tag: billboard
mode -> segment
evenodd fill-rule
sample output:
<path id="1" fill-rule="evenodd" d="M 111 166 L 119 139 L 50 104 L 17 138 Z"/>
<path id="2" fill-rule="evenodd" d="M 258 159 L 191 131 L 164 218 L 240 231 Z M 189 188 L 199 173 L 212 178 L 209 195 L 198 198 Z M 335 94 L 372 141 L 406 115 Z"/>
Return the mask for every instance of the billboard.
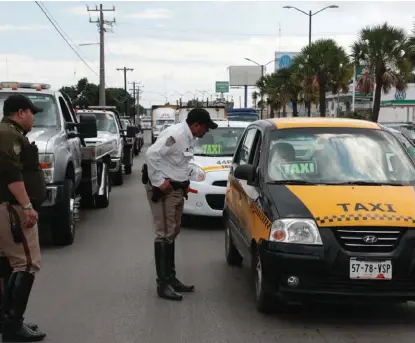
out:
<path id="1" fill-rule="evenodd" d="M 229 82 L 231 87 L 248 86 L 256 86 L 257 81 L 261 78 L 262 74 L 262 66 L 229 66 Z"/>
<path id="2" fill-rule="evenodd" d="M 299 52 L 276 52 L 275 55 L 275 66 L 274 70 L 275 72 L 281 69 L 287 68 L 291 66 L 293 58 L 301 53 Z"/>

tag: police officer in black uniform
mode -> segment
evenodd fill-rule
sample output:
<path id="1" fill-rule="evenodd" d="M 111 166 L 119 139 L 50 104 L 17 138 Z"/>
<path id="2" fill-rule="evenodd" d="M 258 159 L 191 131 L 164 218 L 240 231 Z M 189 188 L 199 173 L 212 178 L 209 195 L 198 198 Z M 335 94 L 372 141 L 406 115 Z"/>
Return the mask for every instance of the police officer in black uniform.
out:
<path id="1" fill-rule="evenodd" d="M 36 273 L 40 270 L 40 248 L 37 223 L 38 219 L 38 214 L 34 207 L 40 205 L 46 197 L 46 186 L 43 172 L 40 168 L 38 150 L 35 144 L 31 144 L 25 135 L 33 128 L 34 114 L 43 110 L 37 107 L 25 96 L 18 94 L 13 94 L 5 100 L 3 108 L 3 117 L 0 123 L 0 249 L 8 260 L 12 269 L 11 274 L 6 285 L 3 300 L 3 323 L 2 334 L 3 342 L 33 342 L 43 340 L 46 335 L 23 323 L 24 316 Z"/>

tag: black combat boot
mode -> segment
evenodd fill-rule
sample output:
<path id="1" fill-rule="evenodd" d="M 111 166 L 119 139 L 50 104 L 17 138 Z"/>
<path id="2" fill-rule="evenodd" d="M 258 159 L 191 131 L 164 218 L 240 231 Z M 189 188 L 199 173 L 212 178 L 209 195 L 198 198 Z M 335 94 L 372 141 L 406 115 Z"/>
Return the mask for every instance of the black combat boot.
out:
<path id="1" fill-rule="evenodd" d="M 174 240 L 172 244 L 167 244 L 168 248 L 168 254 L 170 255 L 171 269 L 171 284 L 175 291 L 180 292 L 193 292 L 195 289 L 194 285 L 186 285 L 184 284 L 176 278 L 175 259 L 175 242 Z"/>
<path id="2" fill-rule="evenodd" d="M 0 279 L 3 279 L 2 285 L 0 288 L 0 332 L 1 334 L 3 329 L 4 315 L 4 306 L 5 296 L 4 291 L 7 286 L 8 282 L 13 270 L 12 269 L 7 258 L 3 257 L 1 258 L 0 259 Z M 38 329 L 38 325 L 31 323 L 23 323 L 32 330 L 35 331 Z"/>
<path id="3" fill-rule="evenodd" d="M 4 342 L 33 342 L 42 341 L 46 336 L 46 334 L 38 331 L 34 331 L 25 325 L 23 325 L 23 316 L 25 312 L 34 280 L 34 275 L 26 272 L 14 272 L 11 276 L 5 290 L 4 313 L 4 320 L 2 337 Z"/>
<path id="4" fill-rule="evenodd" d="M 175 300 L 178 301 L 182 300 L 182 295 L 174 290 L 171 284 L 171 263 L 169 259 L 168 249 L 167 246 L 168 244 L 164 242 L 154 242 L 155 253 L 155 257 L 157 276 L 157 290 L 159 297 L 171 300 Z"/>

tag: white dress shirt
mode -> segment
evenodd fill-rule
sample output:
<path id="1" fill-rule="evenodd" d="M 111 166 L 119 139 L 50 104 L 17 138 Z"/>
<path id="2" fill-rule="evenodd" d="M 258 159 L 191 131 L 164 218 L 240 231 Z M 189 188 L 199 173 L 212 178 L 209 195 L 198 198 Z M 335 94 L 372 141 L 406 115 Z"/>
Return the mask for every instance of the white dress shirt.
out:
<path id="1" fill-rule="evenodd" d="M 184 181 L 189 180 L 189 175 L 191 171 L 189 167 L 189 162 L 193 157 L 193 151 L 192 147 L 195 140 L 188 125 L 185 120 L 182 122 L 171 126 L 161 132 L 157 140 L 146 152 L 146 161 L 148 169 L 148 176 L 153 187 L 160 187 L 166 178 L 178 181 Z"/>

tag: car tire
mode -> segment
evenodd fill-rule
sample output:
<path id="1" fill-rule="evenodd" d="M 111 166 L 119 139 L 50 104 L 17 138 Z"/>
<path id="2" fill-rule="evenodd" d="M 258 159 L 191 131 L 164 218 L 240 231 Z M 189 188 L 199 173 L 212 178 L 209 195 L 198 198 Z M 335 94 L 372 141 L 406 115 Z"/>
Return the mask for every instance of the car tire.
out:
<path id="1" fill-rule="evenodd" d="M 234 266 L 238 266 L 238 267 L 242 266 L 243 259 L 239 252 L 238 251 L 233 241 L 232 236 L 230 230 L 229 220 L 227 217 L 225 220 L 225 255 L 228 265 Z"/>
<path id="2" fill-rule="evenodd" d="M 122 165 L 120 165 L 119 169 L 112 175 L 112 179 L 113 185 L 118 186 L 122 185 L 124 182 L 123 178 L 123 174 Z"/>
<path id="3" fill-rule="evenodd" d="M 140 151 L 139 146 L 139 141 L 138 138 L 135 142 L 134 147 L 134 155 L 137 156 L 138 156 Z"/>
<path id="4" fill-rule="evenodd" d="M 53 244 L 63 246 L 70 245 L 74 242 L 76 225 L 75 214 L 75 206 L 74 185 L 72 180 L 68 179 L 64 181 L 63 192 L 63 201 L 56 205 L 54 217 L 52 221 L 52 236 Z"/>
<path id="5" fill-rule="evenodd" d="M 258 249 L 255 249 L 252 258 L 252 269 L 255 288 L 256 303 L 256 307 L 259 312 L 266 314 L 272 313 L 276 307 L 276 298 L 273 293 L 268 290 L 266 286 L 266 281 L 264 276 L 264 272 L 262 267 L 262 263 L 260 255 Z"/>

